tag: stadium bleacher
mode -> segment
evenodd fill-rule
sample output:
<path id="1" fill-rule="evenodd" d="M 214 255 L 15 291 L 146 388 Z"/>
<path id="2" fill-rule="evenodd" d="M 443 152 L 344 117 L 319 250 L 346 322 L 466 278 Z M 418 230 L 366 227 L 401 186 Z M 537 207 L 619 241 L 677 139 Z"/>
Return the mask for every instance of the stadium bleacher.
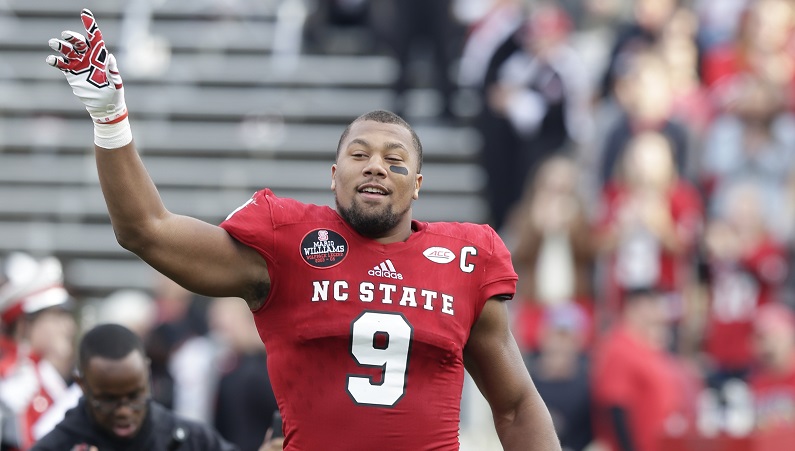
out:
<path id="1" fill-rule="evenodd" d="M 57 0 L 7 0 L 0 3 L 0 254 L 18 250 L 40 255 L 54 254 L 63 260 L 69 287 L 79 296 L 101 296 L 121 287 L 150 288 L 153 271 L 116 243 L 99 187 L 93 160 L 91 122 L 59 72 L 45 65 L 48 39 L 67 29 L 80 30 L 79 6 L 93 10 L 112 52 L 116 53 L 130 25 L 125 20 L 137 4 L 152 8 L 146 36 L 166 45 L 166 51 L 152 57 L 163 64 L 137 71 L 120 62 L 135 138 L 147 166 L 170 210 L 217 223 L 258 189 L 269 186 L 279 195 L 331 206 L 330 169 L 338 137 L 349 120 L 368 110 L 391 107 L 390 85 L 397 67 L 390 55 L 345 54 L 295 55 L 290 59 L 272 53 L 279 1 L 238 0 L 185 2 L 174 0 L 135 2 L 116 0 L 86 0 L 78 6 Z M 485 221 L 486 210 L 480 195 L 484 178 L 475 160 L 479 136 L 469 127 L 437 123 L 433 93 L 418 88 L 410 94 L 409 113 L 425 146 L 424 183 L 420 200 L 415 205 L 415 217 L 424 220 Z"/>

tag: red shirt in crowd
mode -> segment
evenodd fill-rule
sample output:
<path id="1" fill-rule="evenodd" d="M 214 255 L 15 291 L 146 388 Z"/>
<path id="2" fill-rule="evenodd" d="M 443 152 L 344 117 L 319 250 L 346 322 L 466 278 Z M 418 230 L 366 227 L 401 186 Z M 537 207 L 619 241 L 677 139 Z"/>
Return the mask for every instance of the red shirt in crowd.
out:
<path id="1" fill-rule="evenodd" d="M 743 370 L 748 368 L 752 361 L 752 350 L 751 346 L 752 322 L 758 307 L 775 300 L 778 291 L 785 280 L 788 271 L 786 248 L 768 237 L 762 241 L 738 261 L 731 264 L 714 262 L 712 266 L 712 276 L 710 286 L 710 307 L 706 335 L 705 350 L 719 369 L 730 370 Z"/>
<path id="2" fill-rule="evenodd" d="M 633 288 L 623 286 L 619 272 L 621 266 L 637 267 L 648 266 L 653 273 L 652 278 L 657 282 L 652 284 L 657 289 L 664 292 L 680 292 L 685 286 L 685 282 L 691 273 L 692 253 L 688 252 L 678 255 L 664 248 L 660 244 L 652 249 L 656 254 L 648 255 L 641 252 L 631 254 L 636 261 L 622 262 L 617 249 L 610 257 L 606 296 L 609 299 L 621 300 L 621 294 L 625 288 Z M 700 232 L 703 216 L 703 208 L 700 194 L 691 183 L 679 179 L 668 192 L 668 202 L 677 237 L 686 248 L 692 248 Z M 618 183 L 609 183 L 604 189 L 602 203 L 604 210 L 597 223 L 597 230 L 601 235 L 612 229 L 618 227 L 619 216 L 630 200 L 630 189 Z"/>
<path id="3" fill-rule="evenodd" d="M 683 412 L 688 392 L 682 384 L 683 372 L 678 364 L 663 350 L 652 347 L 625 327 L 619 327 L 608 335 L 598 347 L 594 357 L 592 378 L 595 407 L 595 424 L 596 436 L 612 450 L 620 450 L 609 412 L 610 407 L 622 407 L 627 414 L 629 430 L 637 451 L 662 451 L 657 446 L 665 430 L 665 423 L 674 414 Z"/>

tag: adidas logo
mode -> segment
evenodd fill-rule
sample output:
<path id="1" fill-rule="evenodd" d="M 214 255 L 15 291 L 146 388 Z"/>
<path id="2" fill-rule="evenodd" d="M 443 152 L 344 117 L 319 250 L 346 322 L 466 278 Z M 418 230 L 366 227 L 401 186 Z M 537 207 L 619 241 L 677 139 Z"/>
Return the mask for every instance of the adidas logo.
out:
<path id="1" fill-rule="evenodd" d="M 388 259 L 373 267 L 373 268 L 368 271 L 368 275 L 383 277 L 393 279 L 402 280 L 403 276 L 401 273 L 397 272 L 391 261 Z"/>

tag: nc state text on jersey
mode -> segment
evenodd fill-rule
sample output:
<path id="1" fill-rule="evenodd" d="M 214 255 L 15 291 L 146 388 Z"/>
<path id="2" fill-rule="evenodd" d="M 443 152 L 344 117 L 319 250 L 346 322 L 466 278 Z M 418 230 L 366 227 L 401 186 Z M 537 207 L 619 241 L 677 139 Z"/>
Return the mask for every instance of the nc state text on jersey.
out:
<path id="1" fill-rule="evenodd" d="M 437 310 L 449 315 L 454 315 L 454 299 L 452 295 L 430 290 L 384 283 L 377 283 L 362 281 L 358 287 L 358 293 L 353 293 L 354 296 L 358 295 L 358 301 L 366 303 L 379 302 L 383 304 L 395 304 L 409 308 L 416 308 L 421 304 L 422 309 L 430 311 Z M 321 302 L 330 300 L 329 293 L 334 301 L 343 302 L 350 301 L 351 293 L 348 282 L 344 280 L 331 281 L 327 280 L 313 281 L 313 291 L 312 302 Z"/>

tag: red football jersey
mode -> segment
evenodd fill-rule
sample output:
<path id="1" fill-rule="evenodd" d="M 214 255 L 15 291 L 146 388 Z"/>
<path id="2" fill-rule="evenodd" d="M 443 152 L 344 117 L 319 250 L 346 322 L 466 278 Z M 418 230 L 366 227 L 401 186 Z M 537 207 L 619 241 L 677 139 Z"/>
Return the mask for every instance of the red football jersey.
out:
<path id="1" fill-rule="evenodd" d="M 264 306 L 253 313 L 257 326 L 268 353 L 269 375 L 283 419 L 286 449 L 334 449 L 357 450 L 388 449 L 458 449 L 459 412 L 464 375 L 463 350 L 473 325 L 489 297 L 514 295 L 517 278 L 505 245 L 491 227 L 473 224 L 412 222 L 413 233 L 407 241 L 384 245 L 355 233 L 333 209 L 277 197 L 270 190 L 262 190 L 221 224 L 234 238 L 255 249 L 267 260 L 272 287 Z"/>

